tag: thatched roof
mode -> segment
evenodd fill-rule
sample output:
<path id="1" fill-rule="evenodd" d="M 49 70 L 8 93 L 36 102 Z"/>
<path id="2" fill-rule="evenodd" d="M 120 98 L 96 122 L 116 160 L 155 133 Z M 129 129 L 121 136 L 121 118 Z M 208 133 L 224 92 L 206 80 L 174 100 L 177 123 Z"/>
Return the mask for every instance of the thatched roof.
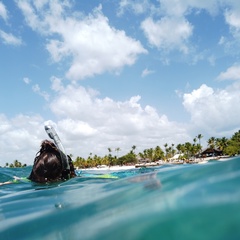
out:
<path id="1" fill-rule="evenodd" d="M 222 153 L 222 150 L 217 149 L 213 148 L 207 148 L 205 149 L 204 149 L 201 153 L 196 156 L 196 157 L 209 156 L 218 156 L 222 155 L 223 151 Z"/>

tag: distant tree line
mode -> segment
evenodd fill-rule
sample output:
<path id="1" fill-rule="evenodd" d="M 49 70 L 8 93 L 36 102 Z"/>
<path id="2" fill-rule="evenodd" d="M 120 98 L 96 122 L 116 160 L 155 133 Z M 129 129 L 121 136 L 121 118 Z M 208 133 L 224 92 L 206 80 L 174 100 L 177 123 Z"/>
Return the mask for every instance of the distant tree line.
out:
<path id="1" fill-rule="evenodd" d="M 5 167 L 14 168 L 20 168 L 28 166 L 26 164 L 22 164 L 20 161 L 16 160 L 13 161 L 15 162 L 8 164 L 10 163 L 6 163 L 5 166 Z"/>
<path id="2" fill-rule="evenodd" d="M 145 160 L 149 162 L 155 162 L 159 160 L 167 161 L 177 154 L 179 154 L 179 159 L 186 161 L 198 155 L 202 150 L 201 139 L 203 138 L 202 134 L 199 134 L 194 138 L 192 143 L 186 142 L 183 144 L 176 144 L 176 148 L 174 144 L 164 144 L 164 149 L 158 146 L 153 148 L 146 149 L 136 155 L 135 151 L 137 147 L 133 145 L 130 151 L 126 154 L 122 156 L 118 157 L 118 155 L 121 150 L 120 148 L 115 148 L 115 154 L 113 154 L 113 150 L 110 148 L 108 148 L 108 154 L 103 157 L 98 156 L 91 153 L 89 154 L 88 158 L 76 157 L 74 164 L 75 167 L 83 168 L 96 167 L 102 165 L 112 166 L 115 165 L 132 165 L 137 163 L 141 160 Z M 240 130 L 234 134 L 229 140 L 225 137 L 221 138 L 212 137 L 207 140 L 208 148 L 212 149 L 216 149 L 222 151 L 223 155 L 233 156 L 240 154 Z"/>
<path id="3" fill-rule="evenodd" d="M 194 157 L 202 151 L 201 139 L 203 138 L 202 134 L 199 134 L 194 138 L 192 143 L 186 142 L 183 144 L 176 144 L 176 148 L 174 144 L 164 144 L 164 150 L 159 145 L 154 148 L 145 149 L 141 152 L 137 153 L 135 152 L 137 147 L 134 144 L 128 153 L 122 156 L 118 157 L 119 153 L 121 150 L 119 147 L 114 149 L 115 155 L 112 149 L 108 147 L 108 154 L 103 157 L 98 156 L 91 153 L 89 154 L 88 158 L 76 157 L 74 164 L 75 167 L 83 168 L 96 167 L 102 165 L 112 166 L 117 165 L 131 165 L 135 164 L 139 162 L 139 160 L 144 160 L 148 162 L 155 162 L 159 160 L 168 161 L 176 154 L 179 154 L 179 159 L 186 161 Z M 218 138 L 212 137 L 207 140 L 208 148 L 215 149 L 222 151 L 223 155 L 233 156 L 240 154 L 240 129 L 238 132 L 234 133 L 232 137 L 228 139 L 227 137 Z M 13 163 L 6 163 L 5 167 L 16 168 L 26 167 L 28 165 L 22 163 L 15 159 Z"/>

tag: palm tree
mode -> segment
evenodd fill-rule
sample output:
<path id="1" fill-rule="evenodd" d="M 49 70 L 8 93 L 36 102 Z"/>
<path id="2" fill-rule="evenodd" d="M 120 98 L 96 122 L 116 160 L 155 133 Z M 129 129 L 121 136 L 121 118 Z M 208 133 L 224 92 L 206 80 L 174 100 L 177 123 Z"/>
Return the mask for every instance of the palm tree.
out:
<path id="1" fill-rule="evenodd" d="M 185 152 L 186 150 L 185 155 L 186 153 L 188 160 L 190 157 L 192 148 L 192 144 L 190 142 L 186 142 L 185 145 Z"/>
<path id="2" fill-rule="evenodd" d="M 218 138 L 215 140 L 216 146 L 219 150 L 223 151 L 227 146 L 228 141 L 229 140 L 225 137 L 221 138 Z"/>
<path id="3" fill-rule="evenodd" d="M 144 149 L 143 152 L 143 159 L 146 159 L 147 157 L 147 149 Z"/>
<path id="4" fill-rule="evenodd" d="M 162 149 L 158 146 L 157 145 L 154 151 L 154 155 L 153 160 L 156 161 L 162 159 L 164 157 L 164 153 Z"/>
<path id="5" fill-rule="evenodd" d="M 201 145 L 201 138 L 202 138 L 204 137 L 200 134 L 199 134 L 195 137 L 197 137 L 199 141 L 199 145 Z"/>
<path id="6" fill-rule="evenodd" d="M 118 157 L 119 150 L 120 152 L 121 150 L 118 146 L 115 150 L 117 153 L 117 159 Z"/>
<path id="7" fill-rule="evenodd" d="M 15 160 L 14 163 L 14 167 L 18 168 L 16 167 L 22 167 L 21 161 L 20 163 L 18 160 Z"/>
<path id="8" fill-rule="evenodd" d="M 166 143 L 164 144 L 165 150 L 165 156 L 166 160 L 167 158 L 168 148 L 167 150 L 168 144 Z"/>
<path id="9" fill-rule="evenodd" d="M 173 158 L 174 154 L 175 156 L 176 150 L 174 148 L 174 144 L 171 145 L 171 150 L 170 150 Z"/>
<path id="10" fill-rule="evenodd" d="M 135 144 L 134 146 L 133 144 L 132 149 L 133 153 L 136 148 Z"/>
<path id="11" fill-rule="evenodd" d="M 216 141 L 215 137 L 211 137 L 208 141 L 209 142 L 207 142 L 209 147 L 212 149 L 216 148 L 215 147 L 215 141 Z"/>
<path id="12" fill-rule="evenodd" d="M 149 156 L 151 163 L 153 159 L 153 148 L 151 148 L 147 150 L 148 158 Z"/>
<path id="13" fill-rule="evenodd" d="M 177 151 L 178 149 L 178 154 L 183 154 L 185 150 L 185 148 L 184 144 L 178 144 L 176 147 Z"/>

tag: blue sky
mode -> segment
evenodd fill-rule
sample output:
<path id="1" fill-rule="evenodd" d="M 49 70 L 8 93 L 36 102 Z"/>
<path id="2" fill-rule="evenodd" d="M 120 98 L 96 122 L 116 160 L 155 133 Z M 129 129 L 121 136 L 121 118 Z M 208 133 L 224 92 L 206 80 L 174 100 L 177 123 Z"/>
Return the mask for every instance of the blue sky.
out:
<path id="1" fill-rule="evenodd" d="M 119 147 L 122 155 L 128 152 L 134 144 L 137 152 L 147 148 L 191 141 L 199 134 L 203 135 L 202 144 L 206 146 L 206 141 L 211 137 L 231 137 L 233 133 L 239 130 L 240 102 L 240 2 L 236 0 L 213 0 L 209 1 L 187 0 L 124 0 L 114 1 L 106 0 L 98 1 L 22 0 L 14 1 L 0 0 L 0 134 L 0 166 L 17 159 L 31 165 L 42 140 L 47 138 L 43 124 L 50 121 L 55 127 L 68 153 L 78 156 L 86 157 L 91 153 L 102 156 L 108 153 L 108 148 L 114 149 Z"/>

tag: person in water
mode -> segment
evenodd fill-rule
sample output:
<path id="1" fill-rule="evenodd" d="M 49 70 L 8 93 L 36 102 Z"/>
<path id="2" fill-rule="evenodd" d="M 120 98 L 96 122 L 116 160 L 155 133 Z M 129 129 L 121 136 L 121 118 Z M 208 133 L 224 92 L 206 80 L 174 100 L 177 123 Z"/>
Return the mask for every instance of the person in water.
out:
<path id="1" fill-rule="evenodd" d="M 71 157 L 68 155 L 63 154 L 63 152 L 57 148 L 53 142 L 48 140 L 44 140 L 41 144 L 40 149 L 37 153 L 34 161 L 32 170 L 29 176 L 24 178 L 14 177 L 14 180 L 1 183 L 0 182 L 0 186 L 3 185 L 21 182 L 31 181 L 37 183 L 48 183 L 67 180 L 76 176 L 73 163 Z"/>
<path id="2" fill-rule="evenodd" d="M 34 161 L 33 167 L 28 179 L 34 182 L 41 183 L 46 183 L 67 180 L 76 176 L 76 175 L 71 157 L 68 155 L 63 154 L 56 146 L 53 142 L 48 140 L 44 140 L 41 144 L 41 148 L 40 149 L 37 153 L 35 158 Z"/>

